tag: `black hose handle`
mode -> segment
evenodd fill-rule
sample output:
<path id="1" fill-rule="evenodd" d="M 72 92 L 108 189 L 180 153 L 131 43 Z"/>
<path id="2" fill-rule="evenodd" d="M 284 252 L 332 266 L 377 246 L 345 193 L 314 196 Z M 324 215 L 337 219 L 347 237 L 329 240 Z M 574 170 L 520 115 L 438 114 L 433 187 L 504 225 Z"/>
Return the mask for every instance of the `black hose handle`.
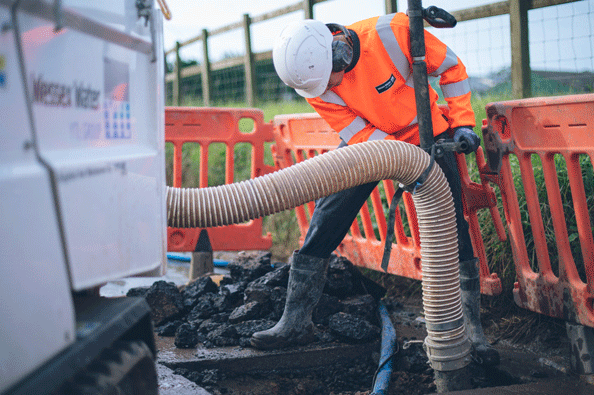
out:
<path id="1" fill-rule="evenodd" d="M 423 18 L 432 26 L 438 28 L 450 28 L 454 27 L 458 23 L 455 17 L 446 11 L 438 7 L 434 6 L 430 6 L 423 10 Z"/>

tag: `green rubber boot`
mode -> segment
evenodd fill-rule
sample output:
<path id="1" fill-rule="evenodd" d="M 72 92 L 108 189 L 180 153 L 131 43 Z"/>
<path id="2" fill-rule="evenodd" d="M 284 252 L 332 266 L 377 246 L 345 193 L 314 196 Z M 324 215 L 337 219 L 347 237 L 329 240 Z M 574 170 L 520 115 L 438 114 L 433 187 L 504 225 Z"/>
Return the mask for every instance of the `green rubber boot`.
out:
<path id="1" fill-rule="evenodd" d="M 277 349 L 292 345 L 302 345 L 310 343 L 315 340 L 314 328 L 312 320 L 312 313 L 322 293 L 326 280 L 326 275 L 329 259 L 323 259 L 311 256 L 301 255 L 295 252 L 291 259 L 291 267 L 288 281 L 286 303 L 282 317 L 276 325 L 268 330 L 254 333 L 250 340 L 252 346 L 259 349 Z"/>
<path id="2" fill-rule="evenodd" d="M 479 260 L 476 258 L 466 261 L 460 262 L 460 277 L 461 297 L 465 324 L 467 332 L 473 346 L 474 357 L 480 365 L 487 366 L 495 366 L 499 364 L 500 358 L 498 351 L 493 348 L 486 338 L 483 331 L 480 319 L 480 302 L 481 298 L 480 289 Z"/>

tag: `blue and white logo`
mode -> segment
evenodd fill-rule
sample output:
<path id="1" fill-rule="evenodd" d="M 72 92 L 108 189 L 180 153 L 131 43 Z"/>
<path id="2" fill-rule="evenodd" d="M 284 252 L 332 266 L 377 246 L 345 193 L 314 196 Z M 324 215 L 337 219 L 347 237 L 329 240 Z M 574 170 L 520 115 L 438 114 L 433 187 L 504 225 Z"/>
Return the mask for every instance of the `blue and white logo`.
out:
<path id="1" fill-rule="evenodd" d="M 6 88 L 7 81 L 6 68 L 6 60 L 5 56 L 0 54 L 0 89 L 5 88 Z"/>
<path id="2" fill-rule="evenodd" d="M 133 135 L 133 125 L 130 111 L 129 92 L 129 68 L 127 64 L 107 58 L 104 58 L 105 87 L 104 112 L 105 139 L 130 139 Z"/>

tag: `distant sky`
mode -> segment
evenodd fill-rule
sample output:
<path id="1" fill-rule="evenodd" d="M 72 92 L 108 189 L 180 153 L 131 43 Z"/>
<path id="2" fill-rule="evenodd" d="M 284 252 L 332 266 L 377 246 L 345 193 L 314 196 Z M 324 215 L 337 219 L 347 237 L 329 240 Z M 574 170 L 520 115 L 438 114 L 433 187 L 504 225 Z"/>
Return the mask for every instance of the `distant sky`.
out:
<path id="1" fill-rule="evenodd" d="M 529 12 L 531 49 L 531 64 L 534 69 L 581 71 L 594 71 L 594 0 L 582 0 L 578 2 Z M 299 2 L 295 0 L 197 0 L 165 0 L 172 14 L 172 19 L 164 22 L 164 41 L 166 50 L 173 48 L 176 41 L 182 42 L 198 35 L 204 29 L 210 30 L 241 21 L 244 14 L 256 16 Z M 511 59 L 509 44 L 509 17 L 501 16 L 479 21 L 461 22 L 455 29 L 430 29 L 449 46 L 464 60 L 470 74 L 483 75 L 509 66 Z M 333 22 L 347 25 L 365 18 L 385 14 L 385 0 L 330 0 L 314 5 L 314 17 L 326 23 Z M 252 25 L 252 51 L 259 52 L 270 50 L 277 34 L 287 22 L 304 18 L 301 11 Z M 239 29 L 209 38 L 209 55 L 214 62 L 228 55 L 238 55 L 244 52 L 244 41 L 242 29 Z M 435 0 L 422 2 L 424 7 L 433 5 L 452 11 L 493 3 L 500 0 Z M 200 42 L 181 50 L 183 59 L 202 59 Z M 398 11 L 406 11 L 407 0 L 398 0 Z"/>

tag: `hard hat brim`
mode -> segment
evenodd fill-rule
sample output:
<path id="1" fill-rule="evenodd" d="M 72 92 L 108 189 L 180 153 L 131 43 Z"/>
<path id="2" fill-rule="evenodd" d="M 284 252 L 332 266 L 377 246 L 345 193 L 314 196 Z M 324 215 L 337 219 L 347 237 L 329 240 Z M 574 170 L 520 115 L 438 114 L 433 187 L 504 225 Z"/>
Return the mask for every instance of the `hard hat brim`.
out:
<path id="1" fill-rule="evenodd" d="M 313 98 L 318 97 L 324 93 L 326 89 L 327 85 L 327 84 L 323 85 L 318 86 L 314 89 L 307 90 L 295 89 L 296 93 L 305 98 Z M 330 76 L 331 75 L 328 75 L 328 81 Z"/>

